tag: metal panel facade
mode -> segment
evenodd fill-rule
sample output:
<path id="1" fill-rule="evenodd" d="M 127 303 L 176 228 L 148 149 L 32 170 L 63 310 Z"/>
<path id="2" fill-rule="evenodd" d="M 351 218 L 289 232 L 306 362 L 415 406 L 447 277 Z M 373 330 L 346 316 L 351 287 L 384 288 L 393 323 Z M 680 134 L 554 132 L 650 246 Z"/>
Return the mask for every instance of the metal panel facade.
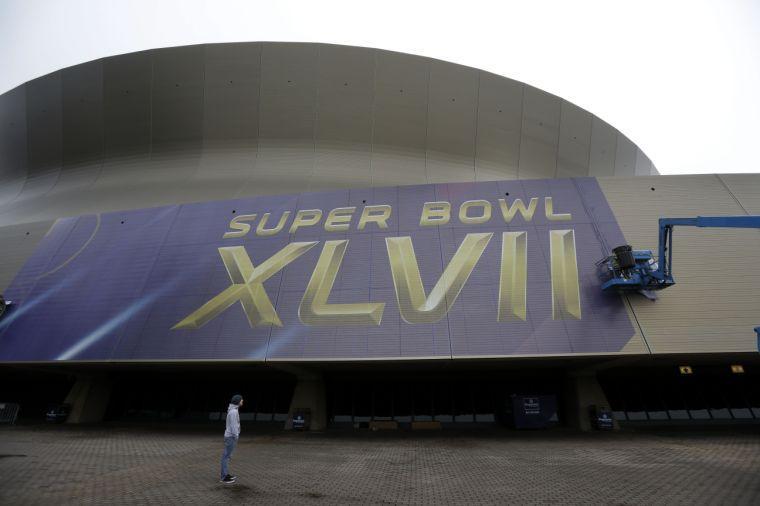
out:
<path id="1" fill-rule="evenodd" d="M 27 125 L 26 102 L 26 87 L 19 87 L 0 96 L 0 212 L 11 204 L 21 191 L 26 180 L 27 168 Z"/>
<path id="2" fill-rule="evenodd" d="M 431 61 L 430 68 L 426 153 L 426 162 L 427 178 L 428 182 L 475 181 L 474 161 L 475 157 L 475 133 L 478 92 L 478 71 L 469 68 L 449 65 L 443 62 Z"/>
<path id="3" fill-rule="evenodd" d="M 309 190 L 314 191 L 350 187 L 371 186 L 371 170 L 372 111 L 375 62 L 372 54 L 357 48 L 338 46 L 326 46 L 321 49 L 318 82 L 319 95 L 317 101 L 315 135 L 315 164 L 313 176 L 309 183 Z"/>
<path id="4" fill-rule="evenodd" d="M 476 176 L 479 181 L 507 179 L 516 179 L 519 160 L 524 84 L 488 73 L 481 72 L 478 99 L 476 146 Z"/>
<path id="5" fill-rule="evenodd" d="M 373 185 L 381 186 L 392 181 L 398 184 L 422 184 L 427 182 L 425 145 L 427 136 L 428 96 L 428 84 L 430 76 L 429 61 L 419 57 L 377 50 L 375 54 L 375 81 L 372 136 L 372 169 Z"/>
<path id="6" fill-rule="evenodd" d="M 191 180 L 189 185 L 195 192 L 202 188 L 203 196 L 197 200 L 221 199 L 235 194 L 247 183 L 254 171 L 258 149 L 259 121 L 259 96 L 261 85 L 261 44 L 232 44 L 228 45 L 209 45 L 205 47 L 205 76 L 203 126 L 203 150 L 198 171 Z"/>
<path id="7" fill-rule="evenodd" d="M 655 303 L 638 296 L 628 297 L 653 353 L 718 352 L 757 352 L 757 337 L 752 329 L 760 323 L 760 270 L 754 268 L 752 263 L 760 249 L 760 233 L 756 230 L 675 227 L 673 244 L 673 273 L 677 283 L 661 293 Z M 622 178 L 600 178 L 599 182 L 628 242 L 637 249 L 657 249 L 658 221 L 659 217 L 681 217 L 739 215 L 748 214 L 715 175 L 694 176 L 658 176 Z M 760 181 L 760 175 L 744 176 L 749 189 Z"/>
<path id="8" fill-rule="evenodd" d="M 262 43 L 254 42 L 166 48 L 105 58 L 66 69 L 35 80 L 3 95 L 0 107 L 0 182 L 0 226 L 88 213 L 258 195 L 295 193 L 335 188 L 566 176 L 613 175 L 613 167 L 636 164 L 637 174 L 646 172 L 647 160 L 631 150 L 621 150 L 618 162 L 616 145 L 623 136 L 593 116 L 555 96 L 499 76 L 442 61 L 372 49 L 318 44 Z M 589 117 L 593 124 L 589 141 Z"/>
<path id="9" fill-rule="evenodd" d="M 527 85 L 524 90 L 522 133 L 520 148 L 520 158 L 518 175 L 523 178 L 527 178 L 526 173 L 534 174 L 534 177 L 556 177 L 561 100 L 557 97 Z"/>

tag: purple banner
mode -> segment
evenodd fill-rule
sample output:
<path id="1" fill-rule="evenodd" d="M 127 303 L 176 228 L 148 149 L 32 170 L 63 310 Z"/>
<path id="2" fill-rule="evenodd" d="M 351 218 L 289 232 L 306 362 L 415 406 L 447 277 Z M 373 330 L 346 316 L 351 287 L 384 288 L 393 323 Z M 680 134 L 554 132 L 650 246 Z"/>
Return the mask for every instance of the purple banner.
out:
<path id="1" fill-rule="evenodd" d="M 0 361 L 107 360 L 312 360 L 442 358 L 620 352 L 635 332 L 620 297 L 601 293 L 594 263 L 625 240 L 599 186 L 594 178 L 580 178 L 409 186 L 257 197 L 230 201 L 190 204 L 61 219 L 56 223 L 5 293 L 15 303 L 0 322 Z"/>

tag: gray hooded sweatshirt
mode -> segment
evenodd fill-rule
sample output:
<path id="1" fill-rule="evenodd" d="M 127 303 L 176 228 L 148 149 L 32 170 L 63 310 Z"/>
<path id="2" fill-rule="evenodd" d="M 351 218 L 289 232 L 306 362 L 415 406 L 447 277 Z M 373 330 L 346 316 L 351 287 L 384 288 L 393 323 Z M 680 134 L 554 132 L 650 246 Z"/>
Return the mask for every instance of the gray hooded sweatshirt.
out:
<path id="1" fill-rule="evenodd" d="M 240 434 L 240 422 L 239 415 L 238 406 L 234 404 L 229 404 L 228 409 L 226 420 L 226 428 L 224 436 L 225 438 L 229 437 L 233 437 L 238 438 Z"/>

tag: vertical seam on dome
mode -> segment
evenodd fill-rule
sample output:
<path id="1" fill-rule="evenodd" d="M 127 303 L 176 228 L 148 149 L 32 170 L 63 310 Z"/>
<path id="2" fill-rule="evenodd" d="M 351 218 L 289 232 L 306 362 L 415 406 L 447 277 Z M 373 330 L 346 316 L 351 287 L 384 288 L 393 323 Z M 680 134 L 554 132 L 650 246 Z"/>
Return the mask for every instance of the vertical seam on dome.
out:
<path id="1" fill-rule="evenodd" d="M 560 99 L 560 106 L 558 122 L 557 131 L 557 139 L 555 151 L 555 178 L 557 178 L 559 174 L 559 158 L 560 148 L 561 130 L 563 114 L 563 105 L 568 102 L 561 98 Z"/>
<path id="2" fill-rule="evenodd" d="M 29 117 L 27 103 L 27 82 L 20 86 L 23 93 L 23 113 L 24 129 L 23 140 L 25 148 L 24 150 L 23 169 L 23 180 L 17 192 L 11 197 L 3 202 L 2 205 L 4 206 L 13 202 L 22 194 L 23 190 L 26 185 L 29 178 Z"/>
<path id="3" fill-rule="evenodd" d="M 373 168 L 374 146 L 374 141 L 376 118 L 375 119 L 376 109 L 377 79 L 377 63 L 378 58 L 377 53 L 378 53 L 377 49 L 372 50 L 373 58 L 372 98 L 371 105 L 370 117 L 371 125 L 370 137 L 369 156 L 369 166 L 370 186 L 373 187 L 375 186 Z"/>
<path id="4" fill-rule="evenodd" d="M 259 162 L 261 146 L 261 117 L 262 103 L 261 99 L 264 80 L 263 69 L 263 55 L 265 43 L 259 43 L 259 63 L 258 67 L 259 85 L 257 93 L 257 106 L 256 129 L 256 150 L 253 159 L 253 167 L 251 167 L 250 173 L 245 179 L 240 188 L 235 194 L 235 198 L 240 198 L 244 196 L 251 180 L 255 177 Z"/>
<path id="5" fill-rule="evenodd" d="M 428 58 L 426 62 L 427 71 L 426 94 L 426 107 L 425 126 L 424 155 L 424 167 L 425 183 L 430 184 L 428 172 L 428 142 L 429 120 L 430 98 L 431 69 L 431 62 Z"/>
<path id="6" fill-rule="evenodd" d="M 520 178 L 521 149 L 524 126 L 524 112 L 525 90 L 525 84 L 521 82 L 521 96 L 520 125 L 518 141 L 517 165 L 516 170 L 516 175 L 515 179 L 519 180 Z"/>
<path id="7" fill-rule="evenodd" d="M 154 67 L 155 51 L 151 51 L 150 62 L 151 69 L 150 70 L 149 101 L 149 147 L 148 160 L 152 162 L 153 148 L 153 108 L 154 86 Z"/>
<path id="8" fill-rule="evenodd" d="M 105 147 L 106 141 L 106 129 L 105 114 L 106 104 L 105 81 L 105 59 L 101 57 L 100 61 L 101 84 L 100 88 L 101 94 L 100 128 L 101 138 L 101 157 L 98 172 L 91 184 L 86 188 L 90 189 L 95 187 L 103 172 L 106 161 Z"/>
<path id="9" fill-rule="evenodd" d="M 478 71 L 478 75 L 476 92 L 475 107 L 474 132 L 474 136 L 473 141 L 474 141 L 473 150 L 473 165 L 474 181 L 478 181 L 477 159 L 478 136 L 479 114 L 479 103 L 482 71 Z"/>
<path id="10" fill-rule="evenodd" d="M 43 197 L 51 193 L 55 193 L 56 187 L 62 178 L 64 167 L 64 122 L 64 92 L 63 87 L 64 75 L 63 70 L 58 72 L 60 81 L 59 95 L 60 113 L 60 144 L 61 142 L 60 157 L 58 167 L 58 173 L 55 181 L 51 187 L 41 196 Z"/>
<path id="11" fill-rule="evenodd" d="M 255 176 L 256 169 L 258 168 L 258 163 L 260 155 L 261 143 L 261 113 L 262 105 L 261 98 L 264 79 L 263 70 L 263 61 L 264 43 L 259 43 L 259 63 L 258 67 L 259 71 L 259 85 L 257 93 L 257 107 L 256 130 L 256 151 L 254 157 L 253 166 L 250 174 L 245 180 L 240 189 L 236 192 L 235 197 L 239 198 L 245 195 L 246 189 L 250 182 Z"/>
<path id="12" fill-rule="evenodd" d="M 591 154 L 592 150 L 591 148 L 592 144 L 593 132 L 594 121 L 595 115 L 588 113 L 589 114 L 591 123 L 590 123 L 588 143 L 588 154 L 586 162 L 586 175 L 591 177 Z"/>
<path id="13" fill-rule="evenodd" d="M 207 57 L 208 44 L 203 44 L 203 51 L 201 91 L 202 95 L 201 106 L 200 152 L 199 157 L 194 174 L 188 178 L 188 181 L 200 178 L 203 165 L 204 156 L 206 151 L 206 99 L 207 77 Z"/>
<path id="14" fill-rule="evenodd" d="M 316 64 L 313 77 L 314 77 L 315 89 L 313 111 L 312 138 L 312 152 L 311 171 L 307 185 L 306 191 L 310 191 L 315 178 L 317 151 L 316 147 L 317 141 L 318 114 L 320 91 L 320 83 L 319 81 L 321 61 L 321 51 L 322 45 L 318 44 L 316 48 Z"/>
<path id="15" fill-rule="evenodd" d="M 56 186 L 60 180 L 63 169 L 63 85 L 63 71 L 60 70 L 50 74 L 51 76 L 58 75 L 59 77 L 59 98 L 58 102 L 60 113 L 60 138 L 61 146 L 57 167 L 57 174 L 55 180 L 50 187 L 39 196 L 39 198 L 44 198 L 49 194 L 54 192 Z M 27 179 L 22 187 L 21 191 L 16 197 L 20 196 L 23 192 L 29 179 L 28 175 L 29 167 L 29 154 L 27 160 Z M 28 135 L 29 121 L 27 117 L 27 152 L 29 152 L 29 140 Z M 36 177 L 43 176 L 44 174 Z"/>
<path id="16" fill-rule="evenodd" d="M 257 104 L 257 124 L 256 153 L 254 159 L 254 164 L 251 176 L 252 179 L 258 170 L 259 164 L 261 145 L 261 131 L 262 91 L 264 82 L 263 65 L 263 55 L 265 44 L 260 42 L 259 59 L 259 84 Z"/>
<path id="17" fill-rule="evenodd" d="M 615 130 L 616 133 L 615 140 L 614 154 L 613 161 L 613 171 L 612 175 L 615 176 L 617 175 L 617 161 L 618 149 L 619 139 L 621 134 L 616 128 Z"/>

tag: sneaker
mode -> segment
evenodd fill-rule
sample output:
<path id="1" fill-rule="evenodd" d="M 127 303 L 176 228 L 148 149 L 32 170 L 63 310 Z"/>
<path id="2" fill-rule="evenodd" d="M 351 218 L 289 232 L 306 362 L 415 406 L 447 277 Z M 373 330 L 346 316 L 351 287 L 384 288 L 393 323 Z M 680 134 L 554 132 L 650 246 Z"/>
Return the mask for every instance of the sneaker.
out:
<path id="1" fill-rule="evenodd" d="M 230 484 L 235 482 L 235 478 L 234 476 L 226 475 L 221 481 L 220 479 L 221 482 L 226 484 Z"/>

